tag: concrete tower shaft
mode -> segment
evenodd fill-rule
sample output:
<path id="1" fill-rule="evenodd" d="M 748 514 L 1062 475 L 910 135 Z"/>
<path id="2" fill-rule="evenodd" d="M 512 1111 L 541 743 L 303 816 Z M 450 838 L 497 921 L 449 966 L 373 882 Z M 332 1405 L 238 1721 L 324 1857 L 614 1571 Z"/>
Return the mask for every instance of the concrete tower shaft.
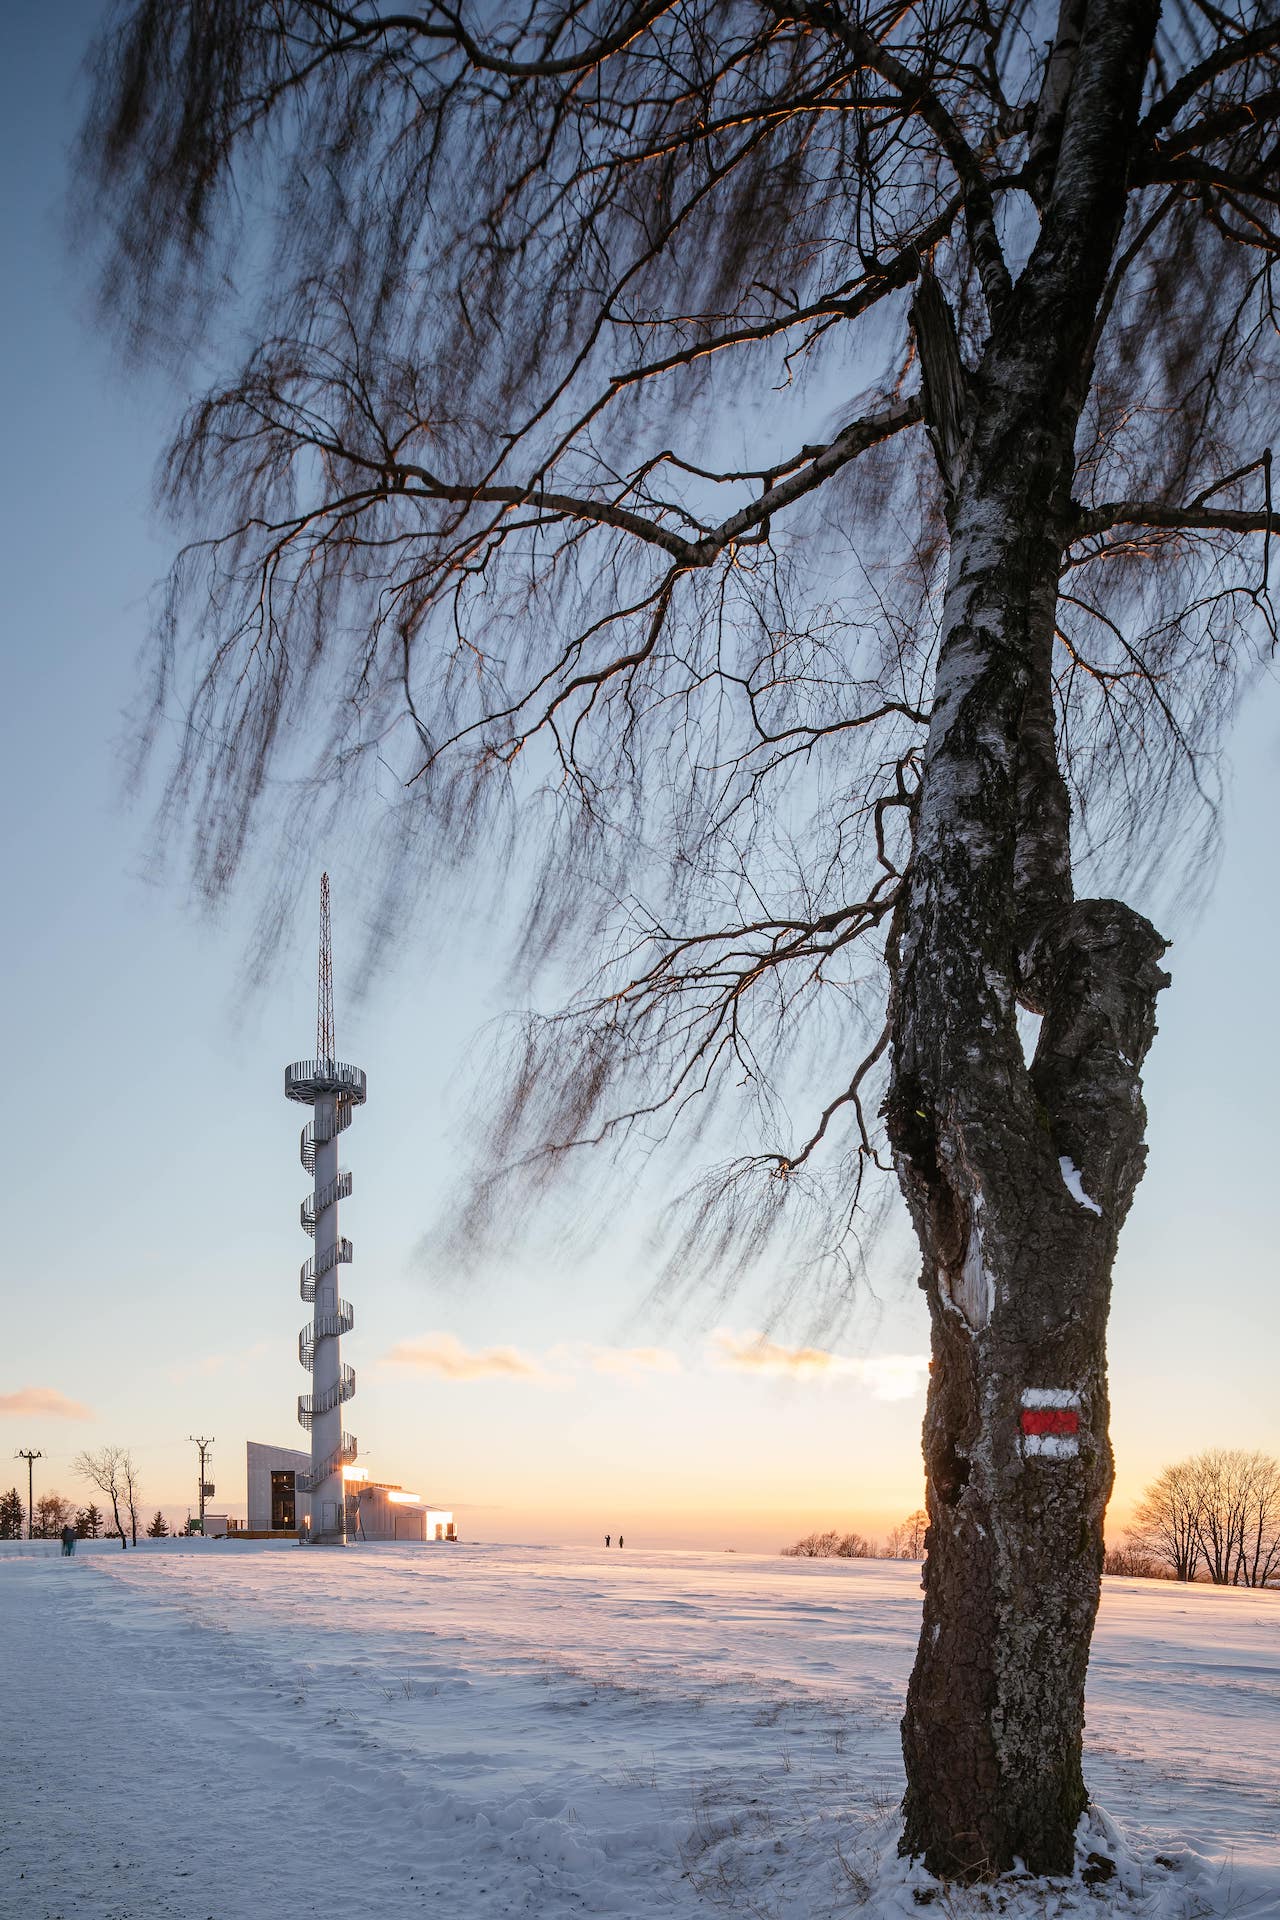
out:
<path id="1" fill-rule="evenodd" d="M 301 1266 L 300 1289 L 303 1300 L 313 1305 L 312 1319 L 299 1331 L 299 1361 L 313 1376 L 313 1391 L 298 1398 L 298 1420 L 311 1434 L 312 1469 L 298 1483 L 312 1497 L 312 1541 L 328 1544 L 346 1544 L 345 1468 L 356 1458 L 356 1438 L 343 1430 L 343 1407 L 355 1392 L 355 1370 L 341 1360 L 341 1337 L 353 1327 L 353 1309 L 339 1292 L 339 1267 L 352 1261 L 352 1243 L 339 1232 L 339 1203 L 352 1193 L 351 1173 L 338 1167 L 338 1137 L 351 1125 L 354 1109 L 367 1099 L 364 1071 L 334 1059 L 329 882 L 324 874 L 321 888 L 321 929 L 317 1031 L 319 1058 L 292 1063 L 285 1071 L 285 1097 L 311 1107 L 314 1115 L 301 1134 L 301 1162 L 314 1179 L 313 1192 L 301 1203 L 301 1227 L 314 1239 L 315 1251 Z"/>

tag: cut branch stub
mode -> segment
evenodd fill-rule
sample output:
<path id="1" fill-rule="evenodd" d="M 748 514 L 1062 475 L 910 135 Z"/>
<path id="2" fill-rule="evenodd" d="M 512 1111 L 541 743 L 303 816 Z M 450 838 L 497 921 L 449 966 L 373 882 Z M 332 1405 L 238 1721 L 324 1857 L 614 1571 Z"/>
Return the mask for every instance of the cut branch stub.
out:
<path id="1" fill-rule="evenodd" d="M 969 378 L 961 360 L 954 316 L 933 269 L 924 265 L 909 315 L 919 350 L 923 380 L 925 416 L 949 502 L 955 495 L 964 471 L 971 433 L 971 399 Z"/>

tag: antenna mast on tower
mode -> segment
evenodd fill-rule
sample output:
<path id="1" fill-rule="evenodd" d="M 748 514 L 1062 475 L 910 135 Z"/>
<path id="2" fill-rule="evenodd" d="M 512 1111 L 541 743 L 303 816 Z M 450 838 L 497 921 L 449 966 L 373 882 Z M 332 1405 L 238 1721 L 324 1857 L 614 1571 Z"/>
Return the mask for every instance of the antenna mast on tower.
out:
<path id="1" fill-rule="evenodd" d="M 321 881 L 320 929 L 316 1061 L 330 1067 L 335 1058 L 333 987 L 329 877 L 325 871 Z"/>

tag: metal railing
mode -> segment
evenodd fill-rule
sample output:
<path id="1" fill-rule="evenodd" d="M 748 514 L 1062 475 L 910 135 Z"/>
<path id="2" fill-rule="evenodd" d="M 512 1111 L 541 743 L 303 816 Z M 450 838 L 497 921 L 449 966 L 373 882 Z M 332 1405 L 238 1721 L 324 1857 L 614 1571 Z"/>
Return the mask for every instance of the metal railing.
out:
<path id="1" fill-rule="evenodd" d="M 302 1263 L 300 1270 L 300 1293 L 305 1302 L 315 1302 L 318 1281 L 341 1264 L 350 1264 L 353 1259 L 352 1241 L 345 1237 L 340 1237 L 336 1244 Z"/>
<path id="2" fill-rule="evenodd" d="M 342 1361 L 337 1341 L 354 1327 L 354 1311 L 349 1301 L 334 1297 L 337 1282 L 325 1278 L 354 1259 L 351 1239 L 336 1234 L 337 1218 L 332 1209 L 352 1192 L 351 1172 L 335 1167 L 336 1153 L 326 1159 L 318 1188 L 303 1199 L 298 1210 L 301 1229 L 314 1241 L 322 1218 L 327 1228 L 322 1243 L 300 1267 L 300 1290 L 303 1300 L 318 1307 L 313 1319 L 298 1334 L 299 1364 L 314 1376 L 318 1345 L 327 1340 L 336 1343 L 325 1348 L 318 1390 L 297 1396 L 298 1423 L 312 1432 L 317 1446 L 325 1446 L 333 1435 L 327 1431 L 333 1413 L 353 1397 L 356 1386 L 355 1369 Z M 314 1179 L 319 1151 L 352 1125 L 354 1110 L 365 1102 L 368 1082 L 363 1069 L 328 1057 L 333 1043 L 331 1024 L 317 1043 L 326 1057 L 295 1061 L 284 1070 L 284 1092 L 289 1099 L 315 1109 L 300 1134 L 299 1151 L 302 1166 Z M 356 1457 L 355 1438 L 343 1432 L 338 1448 L 324 1462 L 298 1477 L 299 1489 L 311 1493 L 328 1482 Z M 315 1422 L 326 1415 L 323 1427 L 317 1432 Z"/>
<path id="3" fill-rule="evenodd" d="M 301 1164 L 308 1173 L 314 1175 L 317 1145 L 326 1143 L 352 1124 L 353 1108 L 349 1102 L 340 1099 L 336 1104 L 331 1121 L 327 1121 L 325 1116 L 317 1116 L 302 1129 L 300 1140 L 300 1154 Z"/>
<path id="4" fill-rule="evenodd" d="M 363 1103 L 367 1094 L 367 1079 L 364 1069 L 334 1060 L 313 1060 L 296 1061 L 285 1069 L 284 1082 L 286 1098 L 308 1100 L 325 1093 L 336 1093 L 357 1104 Z"/>
<path id="5" fill-rule="evenodd" d="M 355 1391 L 355 1369 L 344 1362 L 339 1381 L 319 1394 L 298 1396 L 297 1407 L 298 1422 L 305 1429 L 310 1430 L 314 1418 L 351 1399 Z"/>
<path id="6" fill-rule="evenodd" d="M 321 1080 L 333 1083 L 335 1087 L 347 1089 L 361 1095 L 365 1092 L 367 1081 L 365 1071 L 353 1065 L 334 1060 L 321 1060 L 311 1059 L 294 1062 L 285 1069 L 287 1079 L 295 1083 Z"/>
<path id="7" fill-rule="evenodd" d="M 305 1233 L 314 1238 L 317 1217 L 333 1204 L 350 1197 L 352 1190 L 352 1177 L 349 1171 L 342 1170 L 319 1192 L 308 1195 L 300 1204 L 300 1223 Z"/>
<path id="8" fill-rule="evenodd" d="M 297 1474 L 295 1483 L 302 1492 L 313 1493 L 345 1466 L 353 1463 L 357 1455 L 358 1448 L 355 1436 L 343 1432 L 339 1444 L 318 1467 Z"/>
<path id="9" fill-rule="evenodd" d="M 350 1332 L 354 1324 L 354 1314 L 350 1303 L 340 1298 L 335 1311 L 317 1317 L 315 1321 L 304 1326 L 299 1332 L 298 1341 L 299 1362 L 308 1372 L 314 1369 L 315 1343 L 322 1338 L 339 1336 Z"/>

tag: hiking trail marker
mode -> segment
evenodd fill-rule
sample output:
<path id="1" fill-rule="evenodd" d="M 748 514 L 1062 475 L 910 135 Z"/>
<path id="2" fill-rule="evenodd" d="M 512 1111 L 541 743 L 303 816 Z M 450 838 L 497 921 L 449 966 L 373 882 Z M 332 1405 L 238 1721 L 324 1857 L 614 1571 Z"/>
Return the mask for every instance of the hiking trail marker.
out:
<path id="1" fill-rule="evenodd" d="M 1071 1389 L 1027 1388 L 1021 1394 L 1020 1428 L 1023 1454 L 1060 1460 L 1076 1457 L 1079 1452 L 1080 1413 L 1081 1395 Z"/>

